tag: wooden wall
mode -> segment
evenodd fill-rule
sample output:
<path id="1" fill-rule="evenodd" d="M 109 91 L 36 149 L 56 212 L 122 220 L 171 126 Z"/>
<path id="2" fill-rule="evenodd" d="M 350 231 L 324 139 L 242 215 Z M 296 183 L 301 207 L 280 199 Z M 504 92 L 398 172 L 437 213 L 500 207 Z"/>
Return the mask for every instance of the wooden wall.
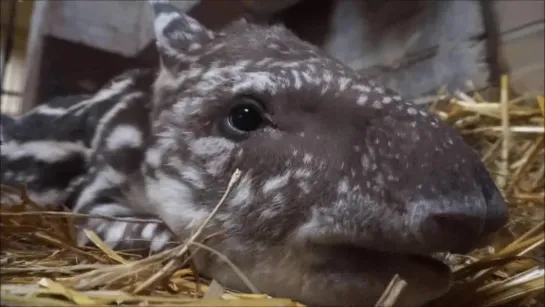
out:
<path id="1" fill-rule="evenodd" d="M 9 62 L 1 70 L 5 70 L 2 88 L 5 92 L 1 94 L 0 109 L 2 113 L 13 114 L 18 114 L 21 110 L 22 93 L 24 89 L 25 58 L 27 45 L 29 22 L 33 7 L 31 2 L 14 1 L 16 6 L 14 22 L 13 44 Z M 0 61 L 0 65 L 3 65 L 6 48 L 12 1 L 10 0 L 0 1 L 0 27 L 1 49 L 2 56 Z"/>
<path id="2" fill-rule="evenodd" d="M 352 67 L 376 77 L 405 96 L 415 98 L 435 91 L 445 84 L 452 90 L 460 88 L 465 89 L 469 79 L 478 87 L 488 86 L 500 71 L 510 72 L 517 90 L 543 92 L 544 2 L 531 0 L 503 1 L 478 0 L 474 1 L 336 0 L 308 0 L 278 0 L 274 3 L 252 0 L 236 1 L 214 0 L 189 0 L 173 2 L 211 28 L 217 29 L 247 13 L 249 8 L 258 16 L 283 22 L 297 34 L 321 47 L 327 52 Z M 43 98 L 63 92 L 93 90 L 109 77 L 128 66 L 156 62 L 150 21 L 151 13 L 145 1 L 112 0 L 108 1 L 70 0 L 36 1 L 29 39 L 31 43 L 27 56 L 27 72 L 24 110 Z M 497 33 L 491 33 L 480 6 L 483 2 L 494 6 Z M 42 81 L 44 72 L 53 77 L 46 86 Z M 77 84 L 66 85 L 78 75 L 82 76 Z M 47 66 L 40 60 L 49 58 Z"/>
<path id="3" fill-rule="evenodd" d="M 545 1 L 523 0 L 516 1 L 495 1 L 494 3 L 498 18 L 499 29 L 501 34 L 500 49 L 505 62 L 510 70 L 510 78 L 514 89 L 519 92 L 530 92 L 544 94 L 545 88 Z"/>

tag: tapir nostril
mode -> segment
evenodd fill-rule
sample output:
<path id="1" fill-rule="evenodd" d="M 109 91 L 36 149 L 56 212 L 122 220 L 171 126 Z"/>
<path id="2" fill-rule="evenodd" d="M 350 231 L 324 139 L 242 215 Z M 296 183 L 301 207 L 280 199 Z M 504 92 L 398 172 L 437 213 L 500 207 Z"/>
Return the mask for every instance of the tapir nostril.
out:
<path id="1" fill-rule="evenodd" d="M 480 238 L 484 222 L 482 218 L 472 215 L 456 212 L 445 212 L 433 214 L 426 218 L 423 225 L 425 229 L 426 238 L 429 242 L 430 246 L 439 246 L 444 247 L 449 251 L 457 253 L 464 253 L 469 252 Z"/>
<path id="2" fill-rule="evenodd" d="M 486 205 L 486 219 L 482 236 L 488 236 L 499 230 L 508 223 L 509 215 L 508 208 L 502 194 L 487 171 L 482 164 L 478 164 L 476 171 L 476 178 L 481 187 L 481 192 Z"/>

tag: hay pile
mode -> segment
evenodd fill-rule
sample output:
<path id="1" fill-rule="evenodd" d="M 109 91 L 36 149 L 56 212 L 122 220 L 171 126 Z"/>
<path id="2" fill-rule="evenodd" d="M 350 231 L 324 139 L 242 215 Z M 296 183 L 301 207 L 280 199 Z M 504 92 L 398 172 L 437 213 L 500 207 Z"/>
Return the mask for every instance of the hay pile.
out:
<path id="1" fill-rule="evenodd" d="M 115 253 L 92 232 L 86 233 L 97 247 L 79 247 L 74 244 L 74 220 L 79 217 L 69 212 L 55 212 L 32 203 L 24 192 L 3 186 L 2 193 L 21 198 L 19 207 L 1 207 L 1 305 L 52 306 L 120 304 L 127 305 L 254 306 L 304 306 L 288 299 L 276 299 L 260 294 L 242 294 L 229 291 L 214 281 L 210 282 L 198 277 L 187 265 L 180 267 L 179 262 L 191 263 L 187 259 L 179 261 L 186 253 L 189 245 L 203 246 L 192 240 L 171 250 L 143 259 L 129 253 Z M 488 102 L 478 93 L 439 93 L 438 98 L 418 101 L 428 104 L 431 110 L 448 123 L 458 128 L 467 141 L 481 152 L 483 160 L 505 195 L 511 209 L 511 223 L 496 238 L 493 245 L 466 256 L 449 254 L 448 261 L 452 265 L 457 283 L 447 295 L 429 306 L 488 306 L 505 304 L 523 306 L 538 305 L 543 306 L 544 272 L 543 266 L 545 175 L 544 150 L 544 97 L 519 97 L 509 100 L 507 80 L 504 76 L 498 102 Z M 391 307 L 406 283 L 396 276 L 377 305 Z"/>

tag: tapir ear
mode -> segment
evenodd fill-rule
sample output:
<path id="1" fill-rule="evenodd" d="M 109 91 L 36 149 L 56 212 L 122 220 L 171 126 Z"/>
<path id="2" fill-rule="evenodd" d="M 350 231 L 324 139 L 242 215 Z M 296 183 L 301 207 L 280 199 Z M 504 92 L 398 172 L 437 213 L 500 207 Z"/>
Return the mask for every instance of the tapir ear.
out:
<path id="1" fill-rule="evenodd" d="M 193 18 L 178 9 L 167 0 L 148 0 L 153 10 L 154 25 L 154 29 L 158 51 L 163 65 L 168 69 L 173 69 L 178 64 L 185 62 L 191 62 L 198 54 L 203 45 L 215 37 L 214 32 L 208 29 Z"/>

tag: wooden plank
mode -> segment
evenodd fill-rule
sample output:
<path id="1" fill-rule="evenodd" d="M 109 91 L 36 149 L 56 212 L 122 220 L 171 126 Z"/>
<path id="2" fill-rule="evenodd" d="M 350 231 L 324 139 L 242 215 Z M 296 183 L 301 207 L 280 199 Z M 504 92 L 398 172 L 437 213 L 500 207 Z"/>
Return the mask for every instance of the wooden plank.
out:
<path id="1" fill-rule="evenodd" d="M 504 58 L 509 66 L 510 72 L 510 77 L 511 85 L 516 92 L 523 93 L 527 93 L 531 92 L 543 94 L 545 90 L 545 30 L 540 30 L 519 38 L 515 40 L 511 40 L 504 43 L 500 46 Z"/>
<path id="2" fill-rule="evenodd" d="M 545 56 L 545 1 L 521 0 L 516 1 L 493 1 L 498 27 L 500 34 L 499 48 L 503 61 L 507 67 L 510 77 L 511 85 L 514 90 L 520 93 L 534 92 L 544 94 Z"/>
<path id="3" fill-rule="evenodd" d="M 533 0 L 519 0 L 515 1 L 493 1 L 498 22 L 498 26 L 500 33 L 504 33 L 515 30 L 530 24 L 542 22 L 545 20 L 545 1 L 541 0 L 537 1 Z"/>
<path id="4" fill-rule="evenodd" d="M 133 58 L 124 57 L 118 54 L 109 52 L 79 44 L 73 43 L 69 41 L 51 37 L 47 37 L 42 56 L 47 61 L 41 68 L 42 74 L 47 75 L 47 78 L 42 78 L 38 91 L 36 103 L 40 103 L 55 96 L 64 95 L 88 93 L 96 91 L 99 87 L 103 85 L 112 77 L 129 68 L 134 68 L 137 64 Z"/>
<path id="5" fill-rule="evenodd" d="M 31 15 L 32 15 L 33 3 L 32 1 L 23 1 L 15 0 L 17 7 L 16 9 L 15 28 L 23 30 L 27 30 L 29 27 Z M 10 10 L 11 4 L 11 0 L 2 0 L 0 3 L 0 23 L 3 27 L 7 25 L 9 21 Z"/>
<path id="6" fill-rule="evenodd" d="M 75 1 L 51 1 L 49 13 L 47 17 L 48 29 L 47 34 L 59 38 L 73 42 L 79 43 L 127 56 L 131 56 L 138 49 L 139 45 L 135 30 L 139 28 L 138 22 L 142 6 L 142 2 L 128 1 L 100 1 L 79 0 Z"/>
<path id="7" fill-rule="evenodd" d="M 21 45 L 22 45 L 26 44 L 28 35 L 28 30 L 27 30 L 20 28 L 15 28 L 14 30 L 14 34 L 13 38 L 14 40 L 14 44 Z M 0 38 L 3 46 L 6 43 L 7 33 L 7 27 L 2 26 L 0 29 Z"/>
<path id="8" fill-rule="evenodd" d="M 25 75 L 24 79 L 25 89 L 21 105 L 21 111 L 25 112 L 31 109 L 34 105 L 37 93 L 41 75 L 42 52 L 44 41 L 44 33 L 46 33 L 48 29 L 48 24 L 46 20 L 48 13 L 50 1 L 35 1 L 34 4 L 32 16 L 30 24 L 25 65 Z"/>
<path id="9" fill-rule="evenodd" d="M 141 50 L 149 41 L 153 34 L 151 26 L 151 11 L 147 1 L 139 1 L 115 0 L 105 1 L 83 0 L 68 0 L 64 1 L 52 1 L 51 8 L 48 15 L 49 29 L 47 34 L 51 36 L 101 49 L 105 51 L 117 53 L 124 56 L 133 56 Z M 189 0 L 185 1 L 173 1 L 174 5 L 185 11 L 197 4 L 200 0 Z"/>
<path id="10" fill-rule="evenodd" d="M 15 115 L 19 114 L 21 107 L 22 94 L 24 90 L 24 71 L 25 59 L 24 61 L 26 40 L 25 39 L 26 33 L 24 32 L 17 35 L 23 35 L 23 37 L 17 37 L 14 41 L 12 52 L 9 61 L 4 69 L 5 69 L 4 77 L 2 87 L 3 92 L 1 102 L 1 106 L 0 108 L 2 113 L 7 113 Z"/>

